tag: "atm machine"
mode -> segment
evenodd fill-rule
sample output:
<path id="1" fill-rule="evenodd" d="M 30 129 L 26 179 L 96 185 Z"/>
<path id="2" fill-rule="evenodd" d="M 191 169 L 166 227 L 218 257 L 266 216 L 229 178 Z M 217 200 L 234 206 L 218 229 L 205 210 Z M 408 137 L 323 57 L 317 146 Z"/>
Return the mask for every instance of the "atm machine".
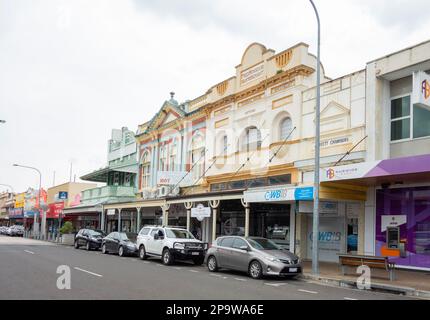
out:
<path id="1" fill-rule="evenodd" d="M 406 245 L 405 241 L 401 241 L 400 238 L 400 227 L 398 226 L 396 227 L 387 227 L 386 235 L 387 243 L 387 248 L 393 250 L 398 250 L 400 254 L 398 255 L 401 257 L 406 257 Z"/>

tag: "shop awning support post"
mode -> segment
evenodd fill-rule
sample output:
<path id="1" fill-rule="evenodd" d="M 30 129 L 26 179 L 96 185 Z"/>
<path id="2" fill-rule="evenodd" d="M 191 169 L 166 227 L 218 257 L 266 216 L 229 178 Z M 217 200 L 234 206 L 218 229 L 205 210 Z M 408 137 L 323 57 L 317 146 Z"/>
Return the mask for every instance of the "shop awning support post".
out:
<path id="1" fill-rule="evenodd" d="M 317 59 L 317 85 L 316 89 L 317 93 L 316 100 L 316 111 L 315 124 L 316 128 L 315 139 L 315 163 L 314 192 L 313 222 L 313 238 L 312 261 L 312 274 L 315 276 L 319 275 L 319 246 L 318 242 L 319 238 L 319 200 L 320 178 L 320 68 L 320 51 L 321 35 L 320 20 L 318 11 L 313 1 L 314 0 L 309 0 L 315 12 L 316 17 L 318 26 Z"/>

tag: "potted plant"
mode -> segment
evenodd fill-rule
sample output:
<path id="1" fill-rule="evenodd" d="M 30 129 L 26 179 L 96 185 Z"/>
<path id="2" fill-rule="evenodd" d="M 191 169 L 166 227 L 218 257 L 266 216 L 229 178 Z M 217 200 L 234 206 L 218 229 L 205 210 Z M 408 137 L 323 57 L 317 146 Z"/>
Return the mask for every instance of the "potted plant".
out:
<path id="1" fill-rule="evenodd" d="M 74 243 L 74 239 L 73 226 L 71 222 L 69 221 L 68 221 L 64 223 L 64 225 L 60 228 L 61 238 L 61 243 L 64 244 L 69 245 L 73 245 Z"/>

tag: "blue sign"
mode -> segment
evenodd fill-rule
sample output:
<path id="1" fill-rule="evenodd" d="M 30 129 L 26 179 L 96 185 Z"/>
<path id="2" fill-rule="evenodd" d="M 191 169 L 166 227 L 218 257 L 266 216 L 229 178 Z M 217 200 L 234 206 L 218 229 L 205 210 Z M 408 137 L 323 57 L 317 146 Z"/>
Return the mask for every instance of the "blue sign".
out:
<path id="1" fill-rule="evenodd" d="M 68 192 L 60 191 L 58 195 L 58 199 L 63 200 L 67 200 L 68 198 Z"/>
<path id="2" fill-rule="evenodd" d="M 295 200 L 305 200 L 309 201 L 313 200 L 314 196 L 314 188 L 312 187 L 307 187 L 305 188 L 296 188 L 294 192 L 294 196 Z"/>

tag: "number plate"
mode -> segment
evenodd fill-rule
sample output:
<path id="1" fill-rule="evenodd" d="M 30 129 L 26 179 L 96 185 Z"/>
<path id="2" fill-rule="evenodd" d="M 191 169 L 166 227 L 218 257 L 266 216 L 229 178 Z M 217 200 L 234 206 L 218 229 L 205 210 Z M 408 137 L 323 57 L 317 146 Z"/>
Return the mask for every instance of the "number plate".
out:
<path id="1" fill-rule="evenodd" d="M 195 255 L 199 255 L 199 252 L 193 252 L 190 254 Z"/>
<path id="2" fill-rule="evenodd" d="M 289 272 L 294 273 L 298 271 L 298 269 L 296 268 L 289 268 Z"/>

